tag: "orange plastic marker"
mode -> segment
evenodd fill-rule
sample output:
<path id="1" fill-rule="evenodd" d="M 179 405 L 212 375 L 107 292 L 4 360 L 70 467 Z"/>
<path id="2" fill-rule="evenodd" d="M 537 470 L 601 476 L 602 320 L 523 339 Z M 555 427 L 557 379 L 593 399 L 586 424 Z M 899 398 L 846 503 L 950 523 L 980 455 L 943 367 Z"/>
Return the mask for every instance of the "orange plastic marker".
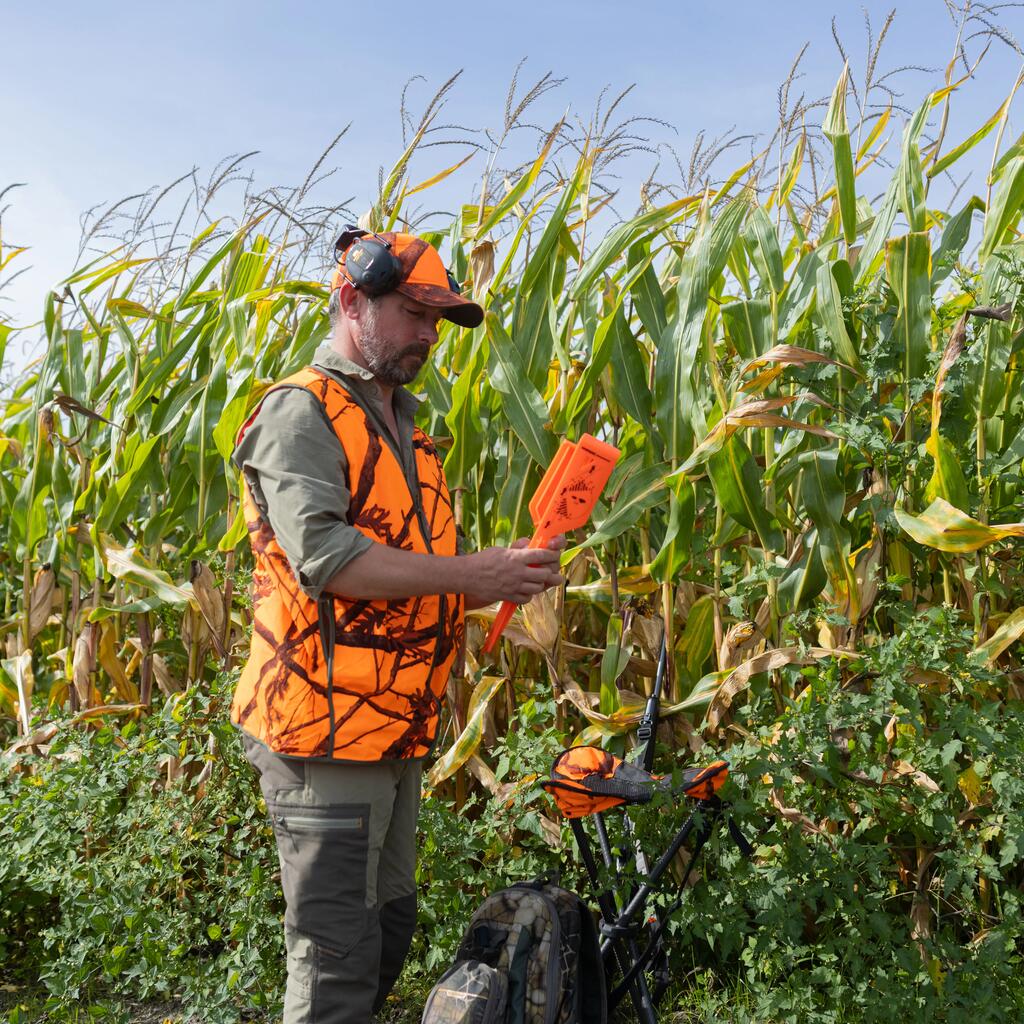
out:
<path id="1" fill-rule="evenodd" d="M 603 490 L 620 455 L 618 449 L 585 433 L 578 442 L 563 441 L 529 504 L 530 513 L 535 525 L 535 532 L 528 547 L 532 549 L 543 548 L 558 535 L 583 526 L 589 518 L 597 500 Z M 518 605 L 514 602 L 506 601 L 501 605 L 483 646 L 484 653 L 491 652 Z"/>

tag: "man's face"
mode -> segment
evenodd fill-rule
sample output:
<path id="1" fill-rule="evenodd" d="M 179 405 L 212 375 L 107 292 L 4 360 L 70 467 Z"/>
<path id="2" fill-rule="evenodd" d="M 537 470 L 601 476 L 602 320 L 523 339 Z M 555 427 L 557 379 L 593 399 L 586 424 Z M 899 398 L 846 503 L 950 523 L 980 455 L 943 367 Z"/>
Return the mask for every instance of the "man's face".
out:
<path id="1" fill-rule="evenodd" d="M 380 382 L 391 387 L 408 384 L 416 377 L 438 338 L 437 324 L 441 317 L 441 310 L 421 304 L 397 292 L 392 292 L 366 303 L 359 324 L 358 345 L 366 361 L 367 366 Z"/>

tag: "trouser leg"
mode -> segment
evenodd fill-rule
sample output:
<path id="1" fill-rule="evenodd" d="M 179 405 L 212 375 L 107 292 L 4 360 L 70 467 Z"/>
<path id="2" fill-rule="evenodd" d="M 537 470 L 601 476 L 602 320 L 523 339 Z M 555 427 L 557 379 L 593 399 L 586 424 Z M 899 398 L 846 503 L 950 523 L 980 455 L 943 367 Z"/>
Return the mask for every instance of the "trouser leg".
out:
<path id="1" fill-rule="evenodd" d="M 246 754 L 261 773 L 261 786 L 275 830 L 286 906 L 285 933 L 288 956 L 288 978 L 285 995 L 284 1024 L 369 1024 L 380 986 L 381 954 L 381 925 L 378 910 L 378 869 L 389 832 L 405 764 L 337 764 L 279 758 L 262 745 L 246 738 Z"/>
<path id="2" fill-rule="evenodd" d="M 418 762 L 403 765 L 390 824 L 381 852 L 378 868 L 378 882 L 377 893 L 381 939 L 381 956 L 378 989 L 374 1003 L 374 1012 L 381 1008 L 400 974 L 414 934 L 416 923 L 416 827 L 420 800 L 422 767 Z"/>

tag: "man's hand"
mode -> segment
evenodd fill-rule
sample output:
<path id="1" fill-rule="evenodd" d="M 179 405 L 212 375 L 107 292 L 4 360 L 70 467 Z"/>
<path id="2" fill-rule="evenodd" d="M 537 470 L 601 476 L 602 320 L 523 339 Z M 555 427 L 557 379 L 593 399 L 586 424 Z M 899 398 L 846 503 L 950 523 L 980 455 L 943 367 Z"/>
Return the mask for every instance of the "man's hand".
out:
<path id="1" fill-rule="evenodd" d="M 563 581 L 558 571 L 559 555 L 566 545 L 564 535 L 553 539 L 546 549 L 527 550 L 528 540 L 520 539 L 508 548 L 492 547 L 470 555 L 438 556 L 411 552 L 376 542 L 337 572 L 325 587 L 326 591 L 351 599 L 376 600 L 398 600 L 426 594 L 461 593 L 467 595 L 467 607 L 476 608 L 504 599 L 523 604 L 536 594 Z"/>
<path id="2" fill-rule="evenodd" d="M 560 553 L 566 546 L 566 537 L 559 535 L 550 542 L 546 548 L 528 549 L 529 539 L 521 537 L 509 547 L 491 547 L 461 558 L 467 576 L 465 593 L 467 610 L 506 600 L 522 604 L 550 587 L 560 585 L 563 581 L 559 568 Z"/>

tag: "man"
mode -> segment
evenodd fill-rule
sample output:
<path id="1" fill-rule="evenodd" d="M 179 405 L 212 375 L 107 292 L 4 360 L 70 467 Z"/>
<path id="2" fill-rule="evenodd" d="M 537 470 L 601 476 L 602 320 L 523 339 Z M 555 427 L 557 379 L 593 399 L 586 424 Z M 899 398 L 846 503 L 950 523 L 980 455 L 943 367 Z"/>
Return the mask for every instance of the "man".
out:
<path id="1" fill-rule="evenodd" d="M 406 389 L 428 357 L 442 317 L 467 328 L 480 325 L 484 311 L 461 295 L 433 246 L 409 234 L 376 235 L 349 228 L 338 241 L 339 263 L 330 294 L 331 342 L 318 348 L 311 366 L 271 389 L 239 433 L 234 459 L 243 472 L 246 516 L 256 563 L 253 576 L 254 618 L 251 653 L 235 693 L 231 718 L 242 730 L 246 753 L 257 770 L 277 841 L 286 909 L 287 982 L 284 1017 L 286 1024 L 367 1024 L 400 974 L 415 926 L 415 833 L 423 760 L 437 736 L 439 706 L 463 632 L 463 610 L 505 599 L 521 603 L 557 582 L 561 537 L 547 551 L 525 550 L 525 542 L 459 556 L 452 508 L 437 451 L 413 420 L 417 402 Z"/>

